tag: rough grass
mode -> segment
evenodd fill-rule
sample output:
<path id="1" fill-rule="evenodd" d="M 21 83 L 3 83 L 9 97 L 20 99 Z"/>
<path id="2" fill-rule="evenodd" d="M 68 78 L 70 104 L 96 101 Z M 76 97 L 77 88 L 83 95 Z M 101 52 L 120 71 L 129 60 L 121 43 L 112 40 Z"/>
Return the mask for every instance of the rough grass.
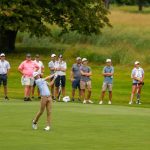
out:
<path id="1" fill-rule="evenodd" d="M 110 21 L 114 27 L 112 28 L 105 27 L 102 31 L 102 35 L 93 35 L 90 37 L 80 35 L 74 32 L 69 33 L 59 37 L 59 28 L 55 26 L 52 26 L 53 38 L 49 37 L 42 37 L 38 39 L 35 37 L 29 38 L 29 35 L 26 33 L 19 33 L 17 39 L 16 45 L 18 50 L 19 51 L 25 48 L 31 49 L 38 48 L 39 50 L 44 49 L 51 51 L 58 51 L 58 53 L 64 52 L 65 56 L 71 59 L 76 56 L 80 55 L 82 57 L 87 57 L 90 61 L 98 63 L 103 63 L 107 57 L 112 58 L 115 64 L 131 64 L 134 60 L 139 59 L 143 63 L 148 64 L 150 63 L 149 59 L 150 57 L 149 53 L 150 45 L 149 38 L 150 40 L 150 13 L 135 13 L 129 10 L 135 10 L 136 7 L 125 7 L 127 6 L 119 7 L 115 7 L 113 6 L 111 10 L 111 14 L 109 15 Z M 144 11 L 148 12 L 149 8 L 145 8 Z"/>

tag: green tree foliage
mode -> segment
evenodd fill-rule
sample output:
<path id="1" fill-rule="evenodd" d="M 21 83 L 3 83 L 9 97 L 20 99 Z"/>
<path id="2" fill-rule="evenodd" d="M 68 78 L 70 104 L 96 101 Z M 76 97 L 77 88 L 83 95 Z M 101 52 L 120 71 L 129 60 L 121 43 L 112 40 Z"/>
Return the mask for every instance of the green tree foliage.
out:
<path id="1" fill-rule="evenodd" d="M 107 17 L 108 12 L 105 8 L 102 0 L 0 0 L 0 49 L 11 51 L 15 48 L 14 44 L 17 32 L 19 31 L 23 32 L 24 31 L 31 33 L 31 35 L 40 36 L 44 35 L 48 36 L 52 33 L 48 24 L 56 24 L 62 29 L 62 33 L 72 31 L 76 31 L 80 33 L 89 35 L 93 33 L 95 34 L 99 34 L 102 28 L 106 25 L 110 26 L 109 20 Z"/>

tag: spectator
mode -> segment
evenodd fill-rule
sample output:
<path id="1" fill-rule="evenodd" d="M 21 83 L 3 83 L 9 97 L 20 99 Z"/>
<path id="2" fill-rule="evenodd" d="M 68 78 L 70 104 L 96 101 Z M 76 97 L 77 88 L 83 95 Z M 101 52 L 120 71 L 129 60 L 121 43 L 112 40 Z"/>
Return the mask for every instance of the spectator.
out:
<path id="1" fill-rule="evenodd" d="M 31 101 L 30 97 L 31 91 L 32 88 L 34 83 L 33 72 L 39 70 L 39 66 L 33 61 L 31 59 L 31 54 L 28 53 L 26 56 L 26 60 L 21 63 L 18 68 L 19 72 L 22 74 L 22 78 L 21 82 L 22 80 L 22 85 L 26 86 L 25 87 L 24 92 L 24 101 Z"/>
<path id="2" fill-rule="evenodd" d="M 44 71 L 44 66 L 42 61 L 40 61 L 40 57 L 39 54 L 36 54 L 34 62 L 39 66 L 39 70 L 37 71 L 39 74 L 41 78 L 42 78 Z M 34 98 L 34 94 L 36 83 L 35 85 L 35 81 L 32 89 L 32 98 Z M 39 89 L 37 89 L 38 95 L 39 100 L 40 98 L 40 94 Z"/>
<path id="3" fill-rule="evenodd" d="M 133 99 L 136 92 L 137 92 L 137 99 L 136 103 L 138 104 L 142 104 L 141 103 L 140 99 L 142 86 L 144 85 L 144 70 L 140 67 L 140 63 L 141 62 L 137 61 L 135 62 L 135 66 L 133 70 L 132 69 L 131 78 L 133 79 L 132 84 L 132 89 L 131 98 L 129 104 L 133 104 Z"/>
<path id="4" fill-rule="evenodd" d="M 56 73 L 58 76 L 55 81 L 55 88 L 56 86 L 55 91 L 55 95 L 58 99 L 59 101 L 59 86 L 61 86 L 62 90 L 62 94 L 64 98 L 65 96 L 65 92 L 66 78 L 66 73 L 67 65 L 65 61 L 63 61 L 63 57 L 64 56 L 60 55 L 59 54 L 58 61 L 56 61 L 55 65 Z"/>
<path id="5" fill-rule="evenodd" d="M 50 75 L 53 75 L 55 72 L 55 67 L 56 59 L 56 55 L 54 54 L 51 55 L 51 60 L 48 64 L 48 66 L 50 70 Z M 53 100 L 57 99 L 55 97 L 54 89 L 55 91 L 54 86 L 54 82 L 51 86 L 51 90 L 52 98 Z M 54 79 L 52 78 L 51 78 L 50 81 Z"/>
<path id="6" fill-rule="evenodd" d="M 106 65 L 103 69 L 103 72 L 102 73 L 104 77 L 104 79 L 102 87 L 101 98 L 101 102 L 100 100 L 99 104 L 103 104 L 103 100 L 105 95 L 106 90 L 108 89 L 109 93 L 109 99 L 108 104 L 112 104 L 112 86 L 113 82 L 114 68 L 112 65 L 111 59 L 107 59 L 106 61 Z"/>
<path id="7" fill-rule="evenodd" d="M 0 55 L 1 60 L 0 58 L 0 87 L 3 82 L 4 92 L 5 100 L 9 100 L 8 95 L 7 97 L 8 92 L 7 87 L 7 79 L 10 68 L 10 66 L 9 62 L 5 60 L 5 55 L 6 54 L 2 53 Z"/>
<path id="8" fill-rule="evenodd" d="M 82 66 L 80 67 L 81 77 L 80 84 L 83 101 L 83 104 L 90 103 L 94 103 L 90 100 L 91 96 L 91 88 L 92 88 L 90 76 L 92 75 L 91 69 L 88 65 L 87 66 L 88 62 L 86 58 L 83 58 L 82 61 Z M 86 89 L 88 90 L 87 99 L 85 95 L 85 91 Z"/>
<path id="9" fill-rule="evenodd" d="M 82 99 L 81 98 L 81 94 L 80 83 L 81 75 L 80 68 L 82 64 L 80 63 L 82 62 L 80 57 L 78 57 L 77 56 L 76 61 L 75 65 L 74 63 L 72 67 L 70 79 L 72 83 L 72 101 L 74 101 L 75 93 L 75 92 L 78 87 L 79 92 L 79 96 L 78 100 Z"/>

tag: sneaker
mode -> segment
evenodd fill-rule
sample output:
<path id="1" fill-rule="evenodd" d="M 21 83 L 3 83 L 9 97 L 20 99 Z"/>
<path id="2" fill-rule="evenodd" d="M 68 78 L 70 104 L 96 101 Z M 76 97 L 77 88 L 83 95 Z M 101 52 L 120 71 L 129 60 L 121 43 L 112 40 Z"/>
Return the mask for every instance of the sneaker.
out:
<path id="1" fill-rule="evenodd" d="M 85 100 L 84 99 L 83 104 L 86 104 L 88 102 Z"/>
<path id="2" fill-rule="evenodd" d="M 108 104 L 111 105 L 113 103 L 110 101 L 108 101 Z"/>
<path id="3" fill-rule="evenodd" d="M 24 101 L 27 101 L 27 99 L 28 98 L 24 97 Z"/>
<path id="4" fill-rule="evenodd" d="M 32 101 L 29 96 L 27 99 L 27 101 Z"/>
<path id="5" fill-rule="evenodd" d="M 132 100 L 131 102 L 130 100 L 129 105 L 133 104 Z"/>
<path id="6" fill-rule="evenodd" d="M 91 104 L 93 104 L 93 101 L 89 100 L 87 101 Z"/>
<path id="7" fill-rule="evenodd" d="M 99 103 L 100 105 L 103 104 L 103 103 L 102 99 Z"/>
<path id="8" fill-rule="evenodd" d="M 39 99 L 41 99 L 40 95 L 38 98 Z"/>
<path id="9" fill-rule="evenodd" d="M 10 99 L 6 96 L 5 95 L 5 100 L 9 100 Z"/>
<path id="10" fill-rule="evenodd" d="M 37 130 L 37 123 L 34 123 L 34 119 L 32 122 L 32 128 L 35 130 Z"/>
<path id="11" fill-rule="evenodd" d="M 50 126 L 48 126 L 44 128 L 45 131 L 49 131 L 50 130 Z"/>
<path id="12" fill-rule="evenodd" d="M 30 97 L 33 99 L 34 99 L 34 96 Z"/>
<path id="13" fill-rule="evenodd" d="M 143 103 L 140 102 L 137 104 L 141 105 Z"/>

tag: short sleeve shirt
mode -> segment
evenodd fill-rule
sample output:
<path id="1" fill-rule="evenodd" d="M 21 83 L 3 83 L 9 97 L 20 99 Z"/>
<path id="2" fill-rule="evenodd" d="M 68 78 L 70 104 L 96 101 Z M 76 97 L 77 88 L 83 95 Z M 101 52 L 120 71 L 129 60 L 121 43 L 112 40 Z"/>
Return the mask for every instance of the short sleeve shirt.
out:
<path id="1" fill-rule="evenodd" d="M 56 69 L 59 68 L 67 69 L 67 65 L 65 61 L 59 62 L 61 61 L 56 61 L 55 66 Z M 60 76 L 65 76 L 66 74 L 66 72 L 62 71 L 56 71 L 56 73 Z"/>
<path id="2" fill-rule="evenodd" d="M 36 80 L 35 81 L 35 82 L 38 88 L 39 88 L 40 94 L 42 96 L 50 96 L 50 91 L 48 87 L 47 83 L 44 79 L 40 78 Z"/>
<path id="3" fill-rule="evenodd" d="M 81 75 L 80 69 L 81 65 L 79 64 L 73 64 L 72 68 L 73 76 L 74 74 L 74 79 L 79 79 L 80 81 Z"/>
<path id="4" fill-rule="evenodd" d="M 3 61 L 0 60 L 0 74 L 7 74 L 7 73 L 10 68 L 10 66 L 9 62 L 5 60 Z"/>
<path id="5" fill-rule="evenodd" d="M 80 71 L 84 71 L 82 72 L 87 73 L 91 72 L 91 68 L 88 66 L 83 66 L 83 64 L 80 68 Z M 87 82 L 91 80 L 90 77 L 89 77 L 82 75 L 81 76 L 81 81 Z"/>
<path id="6" fill-rule="evenodd" d="M 24 76 L 27 77 L 33 77 L 33 72 L 37 69 L 39 69 L 39 66 L 33 61 L 28 61 L 27 60 L 23 61 L 19 66 L 18 69 L 22 70 Z"/>
<path id="7" fill-rule="evenodd" d="M 138 68 L 134 68 L 131 73 L 131 78 L 135 77 L 138 78 L 142 79 L 142 78 L 144 74 L 144 70 L 140 67 Z M 133 83 L 138 83 L 138 80 L 133 79 Z"/>
<path id="8" fill-rule="evenodd" d="M 114 67 L 112 66 L 105 66 L 103 69 L 103 73 L 114 73 Z M 112 84 L 113 80 L 113 76 L 104 76 L 104 82 L 107 82 L 108 84 Z"/>
<path id="9" fill-rule="evenodd" d="M 49 69 L 50 68 L 50 73 L 51 75 L 55 73 L 55 72 L 56 71 L 52 70 L 51 69 L 55 68 L 55 62 L 54 61 L 50 61 L 48 64 Z"/>
<path id="10" fill-rule="evenodd" d="M 34 60 L 35 64 L 36 62 L 39 67 L 39 70 L 37 71 L 40 75 L 42 72 L 42 68 L 44 68 L 43 62 L 42 61 L 38 61 Z"/>

